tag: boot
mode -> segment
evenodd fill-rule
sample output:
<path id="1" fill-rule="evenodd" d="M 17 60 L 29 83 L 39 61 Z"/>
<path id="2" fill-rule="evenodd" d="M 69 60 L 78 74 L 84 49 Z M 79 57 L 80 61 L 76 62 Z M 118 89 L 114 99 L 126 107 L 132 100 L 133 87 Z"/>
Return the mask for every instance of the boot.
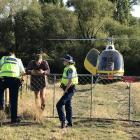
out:
<path id="1" fill-rule="evenodd" d="M 67 123 L 66 127 L 72 127 L 72 123 Z"/>
<path id="2" fill-rule="evenodd" d="M 65 122 L 61 122 L 61 127 L 62 129 L 66 127 L 66 126 Z"/>

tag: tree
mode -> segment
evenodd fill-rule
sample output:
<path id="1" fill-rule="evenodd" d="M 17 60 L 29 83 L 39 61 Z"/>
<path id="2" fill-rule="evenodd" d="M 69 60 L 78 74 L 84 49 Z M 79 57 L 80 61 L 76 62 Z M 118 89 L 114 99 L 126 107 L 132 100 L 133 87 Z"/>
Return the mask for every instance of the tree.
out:
<path id="1" fill-rule="evenodd" d="M 114 10 L 114 19 L 118 21 L 122 24 L 129 25 L 131 16 L 131 10 L 133 9 L 133 5 L 137 5 L 140 1 L 140 0 L 109 0 L 115 5 Z"/>
<path id="2" fill-rule="evenodd" d="M 62 8 L 64 5 L 63 0 L 40 0 L 40 3 L 44 4 L 47 3 L 53 3 L 55 5 L 60 5 Z"/>
<path id="3" fill-rule="evenodd" d="M 52 69 L 56 71 L 53 72 L 56 72 L 60 70 L 61 65 L 59 65 L 60 61 L 61 60 L 57 58 L 61 58 L 65 53 L 73 52 L 72 51 L 74 47 L 75 43 L 71 42 L 59 41 L 52 41 L 47 39 L 58 38 L 70 38 L 76 36 L 76 35 L 77 17 L 74 13 L 74 12 L 68 10 L 64 7 L 60 7 L 56 5 L 48 5 L 48 4 L 42 7 L 42 13 L 44 18 L 43 23 L 43 47 L 48 52 L 50 57 L 55 60 L 54 64 L 58 66 L 57 69 Z"/>
<path id="4" fill-rule="evenodd" d="M 16 51 L 24 55 L 22 56 L 25 57 L 27 57 L 28 61 L 31 56 L 32 56 L 31 54 L 35 53 L 41 49 L 39 48 L 42 48 L 42 15 L 40 5 L 39 7 L 38 3 L 32 3 L 32 5 L 27 9 L 29 10 L 22 11 L 17 13 L 14 18 L 15 20 L 15 37 Z M 25 55 L 26 53 L 26 56 Z M 27 65 L 27 62 L 26 63 Z"/>
<path id="5" fill-rule="evenodd" d="M 75 14 L 78 16 L 78 21 L 76 33 L 77 33 L 77 38 L 85 38 L 89 39 L 96 38 L 104 38 L 108 37 L 108 35 L 105 31 L 104 29 L 105 23 L 107 19 L 112 17 L 113 10 L 113 6 L 112 3 L 105 0 L 80 0 L 82 1 L 76 0 L 70 0 L 66 3 L 69 7 L 73 6 Z M 77 47 L 77 54 L 81 55 L 83 57 L 77 57 L 78 63 L 79 61 L 78 68 L 79 66 L 78 72 L 82 73 L 84 70 L 85 72 L 84 68 L 83 63 L 81 64 L 80 62 L 83 62 L 88 50 L 94 47 L 97 47 L 97 45 L 101 45 L 101 42 L 89 41 L 89 40 L 87 41 L 82 41 L 78 42 L 80 43 Z M 103 43 L 102 44 L 103 46 Z"/>
<path id="6" fill-rule="evenodd" d="M 140 0 L 128 0 L 129 4 L 129 7 L 133 8 L 131 7 L 134 5 L 138 5 L 140 2 Z M 124 1 L 114 0 L 108 0 L 115 4 L 119 2 L 123 2 Z"/>
<path id="7" fill-rule="evenodd" d="M 1 49 L 5 49 L 11 46 L 11 44 L 14 44 L 15 40 L 13 32 L 13 28 L 11 18 L 3 18 L 2 20 L 1 18 L 0 27 L 0 47 Z"/>
<path id="8" fill-rule="evenodd" d="M 28 8 L 31 3 L 31 0 L 0 0 L 2 1 L 0 7 L 0 12 L 3 18 L 10 16 L 12 16 L 16 14 L 16 12 L 24 10 Z"/>
<path id="9" fill-rule="evenodd" d="M 118 21 L 122 24 L 128 25 L 129 24 L 130 12 L 131 10 L 129 0 L 123 0 L 125 1 L 119 0 L 117 0 L 115 5 L 116 5 L 115 9 L 116 8 L 114 12 L 114 19 Z"/>
<path id="10" fill-rule="evenodd" d="M 102 37 L 106 36 L 104 32 L 103 33 L 104 22 L 107 17 L 111 17 L 112 13 L 112 4 L 109 2 L 105 0 L 98 0 L 100 1 L 92 0 L 81 0 L 83 1 L 75 0 L 69 0 L 68 3 L 69 6 L 73 6 L 75 8 L 75 12 L 78 16 L 78 33 L 80 38 L 91 38 Z M 105 6 L 102 6 L 103 5 Z M 109 9 L 111 10 L 108 10 Z"/>
<path id="11" fill-rule="evenodd" d="M 2 14 L 5 7 L 8 1 L 9 0 L 1 0 L 0 3 L 0 14 Z"/>
<path id="12" fill-rule="evenodd" d="M 140 20 L 136 18 L 132 17 L 130 13 L 131 5 L 136 4 L 137 0 L 112 0 L 108 1 L 104 0 L 68 0 L 68 6 L 73 6 L 75 10 L 71 11 L 65 7 L 61 7 L 60 2 L 64 2 L 61 0 L 45 0 L 39 1 L 43 3 L 43 5 L 36 0 L 6 0 L 8 1 L 4 4 L 9 6 L 10 12 L 6 11 L 4 16 L 3 10 L 5 6 L 0 5 L 1 6 L 0 10 L 3 15 L 0 22 L 0 49 L 3 49 L 9 47 L 11 43 L 16 45 L 16 51 L 21 54 L 19 56 L 23 59 L 25 66 L 31 58 L 33 53 L 35 53 L 41 50 L 45 53 L 47 57 L 51 58 L 50 64 L 51 66 L 52 72 L 60 72 L 62 67 L 60 59 L 66 52 L 74 56 L 78 70 L 78 73 L 84 73 L 86 72 L 83 65 L 83 62 L 87 53 L 90 49 L 94 47 L 102 51 L 107 42 L 103 41 L 59 41 L 49 40 L 47 39 L 55 38 L 59 39 L 60 38 L 98 38 L 96 39 L 110 37 L 119 38 L 114 42 L 116 48 L 122 53 L 124 57 L 126 70 L 127 74 L 131 73 L 131 69 L 130 66 L 134 68 L 138 75 L 139 71 L 137 67 L 140 63 L 140 56 L 139 58 L 140 50 Z"/>

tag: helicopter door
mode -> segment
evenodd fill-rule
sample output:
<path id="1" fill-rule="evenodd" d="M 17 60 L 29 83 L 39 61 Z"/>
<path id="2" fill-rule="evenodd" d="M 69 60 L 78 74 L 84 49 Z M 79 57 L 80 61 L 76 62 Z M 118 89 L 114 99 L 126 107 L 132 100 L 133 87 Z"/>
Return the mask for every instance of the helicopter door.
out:
<path id="1" fill-rule="evenodd" d="M 96 48 L 95 50 L 94 48 L 90 50 L 87 55 L 84 62 L 84 65 L 86 69 L 87 70 L 94 75 L 96 75 L 97 70 L 97 66 L 96 68 L 97 64 L 98 57 L 100 53 Z"/>

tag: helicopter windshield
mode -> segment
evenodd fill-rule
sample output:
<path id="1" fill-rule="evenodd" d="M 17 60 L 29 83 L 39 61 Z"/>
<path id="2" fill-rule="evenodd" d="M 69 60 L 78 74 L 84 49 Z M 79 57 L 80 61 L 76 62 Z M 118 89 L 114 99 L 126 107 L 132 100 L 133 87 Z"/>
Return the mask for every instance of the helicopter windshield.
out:
<path id="1" fill-rule="evenodd" d="M 95 67 L 96 67 L 97 61 L 99 55 L 99 51 L 95 49 L 94 49 L 90 50 L 90 51 L 87 56 L 88 61 Z M 93 58 L 94 58 L 94 59 L 93 60 Z"/>
<path id="2" fill-rule="evenodd" d="M 121 54 L 116 50 L 112 50 L 108 51 L 104 50 L 106 51 L 103 51 L 99 57 L 98 68 L 98 70 L 108 71 L 112 71 L 123 70 L 124 68 L 123 58 Z"/>

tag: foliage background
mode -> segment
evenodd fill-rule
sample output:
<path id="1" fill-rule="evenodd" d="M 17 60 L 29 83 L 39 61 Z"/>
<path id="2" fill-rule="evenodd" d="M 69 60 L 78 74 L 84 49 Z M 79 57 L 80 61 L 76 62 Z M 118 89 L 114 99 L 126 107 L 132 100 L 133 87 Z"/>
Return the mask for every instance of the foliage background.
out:
<path id="1" fill-rule="evenodd" d="M 104 50 L 105 46 L 108 43 L 105 41 L 52 41 L 47 39 L 54 38 L 103 38 L 112 37 L 117 38 L 114 43 L 117 50 L 118 50 L 122 53 L 124 57 L 125 67 L 125 75 L 140 75 L 139 67 L 140 63 L 140 19 L 132 16 L 131 14 L 132 6 L 138 4 L 139 4 L 139 0 L 123 0 L 125 1 L 117 0 L 68 0 L 65 6 L 63 0 L 39 0 L 41 1 L 33 0 L 1 0 L 0 11 L 0 51 L 6 50 L 14 43 L 17 56 L 23 60 L 25 67 L 26 67 L 29 61 L 34 58 L 34 54 L 40 51 L 43 51 L 45 60 L 46 58 L 50 65 L 51 69 L 51 73 L 61 73 L 63 66 L 61 63 L 60 59 L 65 53 L 69 53 L 74 57 L 78 71 L 78 73 L 89 73 L 84 69 L 83 62 L 88 51 L 92 48 L 96 48 L 100 51 Z M 73 11 L 67 8 L 73 6 Z"/>

